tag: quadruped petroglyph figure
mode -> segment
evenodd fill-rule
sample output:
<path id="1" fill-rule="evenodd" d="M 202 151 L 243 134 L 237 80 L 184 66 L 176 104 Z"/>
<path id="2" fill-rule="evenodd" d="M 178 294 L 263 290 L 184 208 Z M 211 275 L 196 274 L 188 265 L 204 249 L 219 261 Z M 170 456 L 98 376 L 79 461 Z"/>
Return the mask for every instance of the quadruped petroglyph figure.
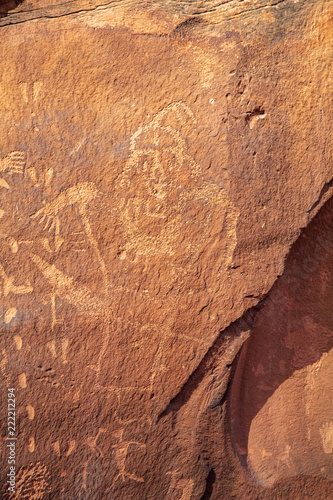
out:
<path id="1" fill-rule="evenodd" d="M 117 470 L 119 471 L 116 477 L 113 482 L 113 484 L 120 478 L 124 482 L 127 478 L 134 481 L 139 482 L 144 482 L 144 478 L 140 477 L 133 473 L 126 472 L 126 464 L 125 464 L 128 452 L 129 447 L 132 446 L 145 450 L 146 446 L 144 443 L 135 441 L 123 441 L 124 427 L 116 430 L 113 434 L 119 441 L 118 443 L 112 446 L 113 452 L 113 456 L 116 462 Z"/>
<path id="2" fill-rule="evenodd" d="M 197 126 L 194 114 L 187 104 L 180 101 L 168 105 L 136 130 L 130 138 L 129 155 L 114 185 L 115 207 L 111 209 L 116 213 L 125 243 L 120 259 L 131 263 L 144 262 L 148 273 L 151 259 L 165 258 L 170 270 L 170 284 L 176 288 L 175 301 L 183 294 L 180 281 L 187 287 L 187 278 L 200 255 L 204 252 L 218 255 L 217 270 L 223 274 L 232 263 L 233 253 L 237 242 L 236 229 L 239 211 L 223 187 L 207 179 L 192 153 L 189 138 Z M 33 209 L 21 218 L 31 230 L 31 240 L 23 241 L 28 248 L 24 255 L 19 237 L 5 236 L 10 249 L 8 253 L 12 258 L 21 257 L 28 263 L 27 267 L 38 277 L 32 286 L 8 275 L 0 263 L 0 295 L 36 293 L 39 298 L 38 280 L 44 283 L 47 291 L 42 303 L 51 309 L 51 330 L 62 334 L 56 339 L 48 339 L 45 350 L 50 360 L 70 365 L 72 338 L 68 338 L 59 308 L 73 305 L 79 315 L 86 315 L 98 320 L 101 333 L 93 360 L 84 367 L 95 371 L 95 389 L 114 393 L 120 405 L 128 391 L 152 393 L 160 373 L 167 369 L 164 354 L 170 338 L 176 335 L 172 327 L 177 315 L 176 307 L 160 330 L 157 347 L 151 360 L 151 373 L 148 382 L 144 379 L 139 387 L 127 380 L 121 387 L 116 379 L 108 381 L 102 372 L 102 363 L 110 351 L 111 335 L 116 322 L 111 306 L 111 282 L 99 241 L 99 235 L 94 233 L 93 212 L 102 194 L 94 183 L 82 180 L 56 191 L 53 184 L 59 177 L 55 167 L 26 165 L 26 154 L 16 150 L 0 161 L 0 174 L 4 173 L 5 179 L 0 179 L 0 187 L 10 190 L 10 175 L 20 174 L 26 184 L 38 194 Z M 113 443 L 110 447 L 110 461 L 115 470 L 111 488 L 118 482 L 134 481 L 144 483 L 143 473 L 132 464 L 132 454 L 144 454 L 147 446 L 131 432 L 128 439 L 124 424 L 132 425 L 132 420 L 122 421 L 119 416 L 117 427 L 113 432 Z M 95 461 L 104 460 L 107 454 L 102 444 L 107 429 L 102 426 L 81 442 L 87 454 L 83 464 L 81 489 L 88 492 L 88 477 Z M 193 490 L 193 481 L 172 470 L 168 497 L 178 493 L 182 500 L 190 500 Z M 86 249 L 98 268 L 97 277 L 102 286 L 97 289 L 94 283 L 84 276 L 83 254 L 75 254 L 75 265 L 70 261 L 75 251 L 80 251 L 80 245 Z M 51 448 L 59 459 L 75 453 L 80 444 L 73 440 L 63 450 L 58 439 L 54 438 Z M 36 101 L 41 85 L 29 86 L 24 84 L 21 88 L 25 102 Z M 5 323 L 9 324 L 17 314 L 16 307 L 6 310 Z M 18 380 L 21 389 L 29 388 L 29 378 L 23 372 Z M 181 338 L 196 343 L 202 341 L 188 336 L 176 333 Z M 27 405 L 28 419 L 34 419 L 34 407 Z M 29 442 L 29 451 L 34 453 L 40 443 Z M 16 349 L 22 348 L 22 339 L 16 338 Z M 63 256 L 70 262 L 65 268 Z M 146 300 L 156 300 L 152 293 Z M 82 282 L 80 272 L 75 272 L 82 267 Z M 52 386 L 57 388 L 62 386 L 57 383 Z"/>

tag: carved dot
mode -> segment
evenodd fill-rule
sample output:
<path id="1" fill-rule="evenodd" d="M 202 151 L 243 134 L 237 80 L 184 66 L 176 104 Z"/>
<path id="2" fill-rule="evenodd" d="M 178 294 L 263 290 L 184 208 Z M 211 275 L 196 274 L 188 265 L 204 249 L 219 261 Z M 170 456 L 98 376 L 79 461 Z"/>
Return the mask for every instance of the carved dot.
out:
<path id="1" fill-rule="evenodd" d="M 15 319 L 15 317 L 17 313 L 17 309 L 14 307 L 12 307 L 7 310 L 4 317 L 4 320 L 6 324 L 9 324 L 14 317 Z"/>
<path id="2" fill-rule="evenodd" d="M 18 376 L 18 381 L 21 388 L 26 388 L 27 386 L 26 380 L 26 376 L 25 373 L 23 373 Z"/>
<path id="3" fill-rule="evenodd" d="M 26 408 L 28 414 L 28 418 L 29 420 L 33 420 L 35 415 L 35 411 L 34 409 L 31 405 L 27 405 Z"/>
<path id="4" fill-rule="evenodd" d="M 16 348 L 19 350 L 22 348 L 22 338 L 20 336 L 16 335 L 13 338 Z"/>

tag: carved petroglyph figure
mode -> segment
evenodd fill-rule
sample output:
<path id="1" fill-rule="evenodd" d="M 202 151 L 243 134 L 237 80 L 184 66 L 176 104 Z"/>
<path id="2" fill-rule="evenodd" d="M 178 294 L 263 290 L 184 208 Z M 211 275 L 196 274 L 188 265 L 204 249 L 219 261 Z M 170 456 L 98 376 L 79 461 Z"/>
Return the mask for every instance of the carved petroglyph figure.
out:
<path id="1" fill-rule="evenodd" d="M 171 476 L 169 488 L 167 494 L 169 498 L 174 498 L 175 490 L 181 490 L 181 495 L 180 500 L 190 500 L 191 498 L 194 487 L 194 481 L 191 479 L 178 477 L 182 475 L 181 471 L 177 470 L 175 471 L 170 471 L 166 473 L 166 474 Z"/>
<path id="2" fill-rule="evenodd" d="M 144 478 L 132 473 L 126 472 L 126 464 L 125 464 L 128 452 L 129 446 L 134 446 L 139 448 L 145 450 L 146 446 L 145 444 L 140 442 L 134 441 L 123 441 L 124 428 L 120 428 L 114 432 L 115 437 L 119 439 L 119 443 L 112 446 L 113 452 L 113 456 L 115 460 L 117 468 L 119 472 L 113 482 L 114 483 L 120 478 L 124 482 L 126 478 L 133 480 L 137 482 L 144 482 Z"/>
<path id="3" fill-rule="evenodd" d="M 60 224 L 58 214 L 66 207 L 72 205 L 77 205 L 84 231 L 89 243 L 95 254 L 99 264 L 103 278 L 105 293 L 107 289 L 107 272 L 105 263 L 102 257 L 96 240 L 93 235 L 87 211 L 87 204 L 98 196 L 98 191 L 95 185 L 89 182 L 83 182 L 69 188 L 56 197 L 54 200 L 47 204 L 30 217 L 38 219 L 40 224 L 44 223 L 43 231 L 47 230 L 50 232 L 55 229 L 55 251 L 59 250 L 63 240 L 60 236 Z M 44 247 L 49 251 L 51 251 L 48 240 L 44 240 Z"/>
<path id="4" fill-rule="evenodd" d="M 3 266 L 0 263 L 0 282 L 2 285 L 2 290 L 0 287 L 0 296 L 3 294 L 4 297 L 8 297 L 9 293 L 18 294 L 24 294 L 33 292 L 33 288 L 28 281 L 25 285 L 15 285 L 14 283 L 14 279 L 16 278 L 9 277 L 6 273 Z"/>
<path id="5" fill-rule="evenodd" d="M 85 446 L 88 446 L 93 454 L 98 458 L 99 457 L 103 458 L 105 456 L 104 455 L 97 443 L 100 436 L 101 435 L 107 431 L 103 428 L 99 428 L 99 429 L 96 436 L 89 436 L 85 441 Z M 87 489 L 87 478 L 89 474 L 88 469 L 90 463 L 93 457 L 91 455 L 84 464 L 82 475 L 82 488 L 85 492 Z"/>
<path id="6" fill-rule="evenodd" d="M 138 128 L 130 140 L 130 155 L 118 180 L 120 186 L 126 189 L 126 195 L 119 200 L 121 208 L 120 215 L 128 232 L 128 240 L 124 254 L 125 259 L 129 250 L 134 250 L 136 256 L 173 255 L 183 235 L 191 235 L 195 232 L 204 231 L 210 222 L 212 209 L 219 206 L 225 210 L 225 233 L 229 240 L 226 258 L 226 267 L 230 263 L 236 243 L 236 234 L 235 230 L 239 212 L 229 198 L 227 193 L 222 187 L 203 179 L 202 170 L 188 151 L 187 142 L 177 128 L 188 126 L 195 127 L 196 121 L 191 109 L 181 101 L 166 107 L 153 118 L 148 125 Z M 189 237 L 190 242 L 184 249 L 184 253 L 196 255 L 199 251 L 199 246 Z M 202 213 L 205 220 L 198 222 L 195 217 L 198 211 Z"/>
<path id="7" fill-rule="evenodd" d="M 64 299 L 75 306 L 78 310 L 84 312 L 89 311 L 90 314 L 103 314 L 104 308 L 104 304 L 95 296 L 91 293 L 89 289 L 81 285 L 75 284 L 73 277 L 67 275 L 45 260 L 39 257 L 38 255 L 31 253 L 30 258 L 35 264 L 52 286 L 54 291 L 54 295 L 58 296 L 59 298 Z"/>
<path id="8" fill-rule="evenodd" d="M 25 153 L 21 151 L 14 151 L 9 153 L 6 157 L 0 160 L 0 173 L 17 174 L 23 174 L 25 165 L 26 164 Z M 6 180 L 0 177 L 0 186 L 8 190 L 10 189 L 10 187 Z"/>
<path id="9" fill-rule="evenodd" d="M 23 174 L 26 161 L 25 158 L 25 153 L 21 151 L 14 151 L 9 153 L 6 157 L 0 160 L 0 172 L 7 172 L 10 174 Z"/>

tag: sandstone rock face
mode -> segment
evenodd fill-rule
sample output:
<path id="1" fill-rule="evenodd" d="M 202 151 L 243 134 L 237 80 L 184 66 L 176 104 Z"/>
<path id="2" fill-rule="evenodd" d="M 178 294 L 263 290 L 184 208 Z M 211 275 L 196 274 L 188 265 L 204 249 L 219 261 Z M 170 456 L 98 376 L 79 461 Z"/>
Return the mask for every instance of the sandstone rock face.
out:
<path id="1" fill-rule="evenodd" d="M 330 388 L 332 377 L 333 332 L 332 303 L 332 200 L 330 200 L 310 224 L 293 247 L 288 257 L 284 274 L 273 287 L 261 312 L 257 315 L 251 337 L 243 345 L 231 389 L 231 422 L 234 445 L 242 461 L 263 485 L 272 485 L 278 480 L 299 475 L 305 475 L 332 478 L 332 425 L 333 409 Z"/>
<path id="2" fill-rule="evenodd" d="M 163 2 L 43 1 L 4 2 L 0 22 L 0 196 L 1 252 L 0 256 L 2 421 L 1 440 L 1 494 L 4 498 L 61 499 L 138 499 L 329 498 L 333 481 L 331 380 L 332 315 L 331 310 L 332 266 L 332 148 L 332 2 L 319 0 Z M 10 443 L 15 442 L 15 492 L 8 491 Z M 15 395 L 15 431 L 10 428 L 7 395 Z"/>

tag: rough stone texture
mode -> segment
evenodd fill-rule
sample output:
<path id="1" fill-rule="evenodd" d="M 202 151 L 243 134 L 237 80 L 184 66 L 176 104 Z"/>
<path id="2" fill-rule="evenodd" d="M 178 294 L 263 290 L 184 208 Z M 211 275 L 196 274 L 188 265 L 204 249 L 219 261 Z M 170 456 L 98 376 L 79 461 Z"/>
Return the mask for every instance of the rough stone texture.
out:
<path id="1" fill-rule="evenodd" d="M 24 1 L 3 4 L 0 22 L 0 126 L 1 259 L 0 264 L 2 392 L 14 386 L 16 395 L 16 493 L 8 498 L 57 499 L 218 499 L 329 498 L 332 491 L 332 430 L 331 383 L 332 205 L 328 201 L 332 193 L 332 1 L 131 1 Z M 5 485 L 8 463 L 7 397 L 2 398 L 1 477 Z M 299 236 L 314 216 L 313 224 Z"/>

